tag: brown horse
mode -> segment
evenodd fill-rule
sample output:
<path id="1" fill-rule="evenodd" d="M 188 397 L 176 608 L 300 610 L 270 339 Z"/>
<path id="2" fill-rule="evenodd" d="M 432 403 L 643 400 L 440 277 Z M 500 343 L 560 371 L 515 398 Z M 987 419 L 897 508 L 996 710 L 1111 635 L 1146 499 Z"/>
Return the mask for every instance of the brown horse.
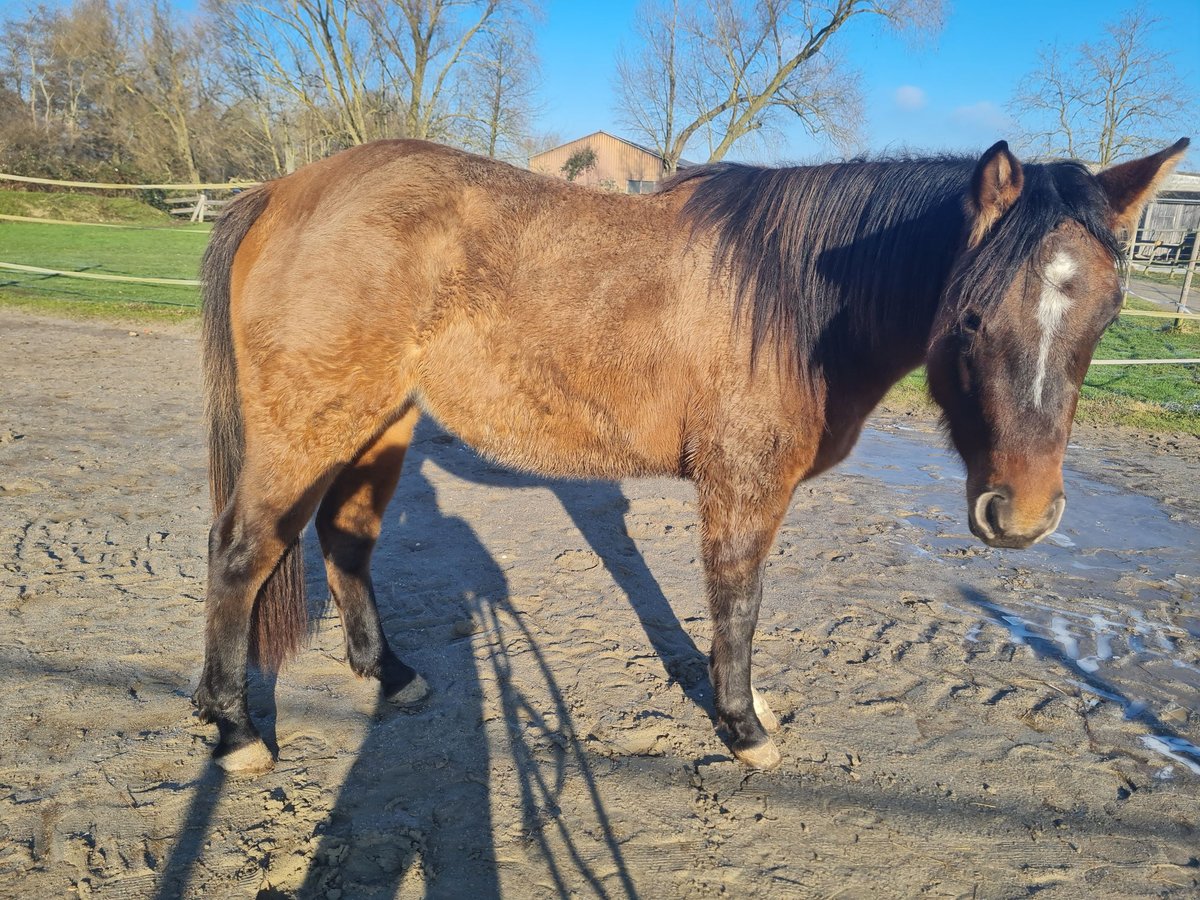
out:
<path id="1" fill-rule="evenodd" d="M 348 664 L 399 704 L 418 701 L 427 686 L 388 646 L 376 609 L 368 563 L 416 421 L 422 411 L 499 462 L 546 475 L 612 479 L 669 473 L 697 484 L 704 563 L 714 634 L 710 668 L 716 708 L 738 759 L 758 769 L 776 765 L 775 717 L 751 684 L 751 645 L 759 608 L 763 562 L 797 483 L 844 459 L 872 408 L 899 377 L 923 362 L 950 433 L 968 468 L 968 515 L 973 532 L 991 546 L 1026 547 L 1053 531 L 1063 514 L 1062 460 L 1082 378 L 1101 333 L 1120 309 L 1117 230 L 1128 227 L 1188 144 L 1186 139 L 1157 154 L 1094 174 L 1074 161 L 1022 166 L 1002 141 L 977 158 L 880 160 L 780 169 L 721 164 L 691 169 L 650 197 L 597 193 L 444 147 L 413 141 L 380 142 L 347 151 L 243 195 L 219 222 L 204 261 L 204 351 L 215 520 L 210 535 L 205 668 L 195 698 L 201 717 L 219 727 L 216 761 L 232 772 L 265 772 L 273 761 L 247 713 L 247 658 L 272 669 L 300 644 L 306 628 L 299 535 L 314 511 L 331 591 L 345 623 Z"/>

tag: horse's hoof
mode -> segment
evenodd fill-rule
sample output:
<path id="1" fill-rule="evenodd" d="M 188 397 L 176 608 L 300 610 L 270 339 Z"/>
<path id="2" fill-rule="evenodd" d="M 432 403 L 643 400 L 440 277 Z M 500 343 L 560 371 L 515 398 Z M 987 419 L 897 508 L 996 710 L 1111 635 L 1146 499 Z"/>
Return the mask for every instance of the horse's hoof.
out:
<path id="1" fill-rule="evenodd" d="M 416 674 L 407 684 L 392 693 L 386 694 L 386 699 L 393 704 L 400 706 L 407 706 L 417 704 L 426 698 L 430 691 L 428 684 L 422 676 Z"/>
<path id="2" fill-rule="evenodd" d="M 765 731 L 771 734 L 776 733 L 780 729 L 779 721 L 769 706 L 756 689 L 752 688 L 753 705 L 754 711 Z"/>
<path id="3" fill-rule="evenodd" d="M 257 740 L 215 757 L 215 763 L 231 775 L 240 776 L 257 776 L 271 771 L 274 766 L 274 759 L 270 751 L 261 740 Z"/>
<path id="4" fill-rule="evenodd" d="M 741 763 L 751 768 L 764 771 L 772 769 L 780 763 L 781 756 L 775 744 L 770 738 L 755 746 L 744 748 L 734 748 L 734 754 Z"/>

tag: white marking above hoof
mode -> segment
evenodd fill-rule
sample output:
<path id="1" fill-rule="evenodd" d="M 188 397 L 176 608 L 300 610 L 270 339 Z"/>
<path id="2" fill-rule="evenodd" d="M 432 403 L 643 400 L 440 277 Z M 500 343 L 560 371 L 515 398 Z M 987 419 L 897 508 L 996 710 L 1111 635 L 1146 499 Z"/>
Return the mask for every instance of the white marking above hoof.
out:
<path id="1" fill-rule="evenodd" d="M 238 776 L 254 776 L 264 774 L 272 770 L 274 766 L 274 759 L 270 751 L 261 740 L 245 745 L 215 759 L 216 764 L 229 773 Z"/>
<path id="2" fill-rule="evenodd" d="M 403 706 L 415 704 L 425 699 L 430 691 L 429 686 L 423 677 L 418 674 L 406 685 L 395 693 L 387 695 L 388 701 L 399 706 Z"/>
<path id="3" fill-rule="evenodd" d="M 780 729 L 779 721 L 769 706 L 756 689 L 752 687 L 753 709 L 761 725 L 769 733 L 775 733 Z"/>
<path id="4" fill-rule="evenodd" d="M 772 769 L 780 763 L 781 755 L 773 741 L 769 739 L 758 746 L 739 750 L 734 748 L 734 754 L 741 763 L 751 768 L 764 771 Z"/>

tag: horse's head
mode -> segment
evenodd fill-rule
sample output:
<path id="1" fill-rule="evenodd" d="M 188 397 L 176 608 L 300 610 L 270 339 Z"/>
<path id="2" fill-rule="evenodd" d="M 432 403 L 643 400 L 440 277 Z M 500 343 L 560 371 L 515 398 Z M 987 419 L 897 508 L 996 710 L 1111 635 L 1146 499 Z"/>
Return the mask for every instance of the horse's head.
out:
<path id="1" fill-rule="evenodd" d="M 1120 254 L 1116 233 L 1134 228 L 1143 207 L 1188 146 L 1185 138 L 1166 150 L 1092 175 L 1081 165 L 1069 162 L 1022 166 L 1001 141 L 986 152 L 975 167 L 967 200 L 967 232 L 938 313 L 927 360 L 930 390 L 943 411 L 946 427 L 968 470 L 967 493 L 971 532 L 993 547 L 1026 548 L 1056 529 L 1065 509 L 1062 463 L 1081 384 L 1100 336 L 1121 309 L 1122 293 L 1117 272 Z"/>

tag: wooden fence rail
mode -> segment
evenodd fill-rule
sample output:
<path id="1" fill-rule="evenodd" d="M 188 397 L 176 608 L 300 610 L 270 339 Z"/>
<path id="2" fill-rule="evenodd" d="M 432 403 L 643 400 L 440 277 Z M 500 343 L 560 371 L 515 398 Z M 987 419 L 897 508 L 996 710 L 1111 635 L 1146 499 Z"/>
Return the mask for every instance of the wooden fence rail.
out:
<path id="1" fill-rule="evenodd" d="M 221 190 L 244 189 L 255 186 L 258 182 L 203 183 L 181 184 L 130 184 L 68 181 L 0 173 L 0 180 L 43 185 L 110 190 L 164 190 L 169 191 L 192 190 Z"/>
<path id="2" fill-rule="evenodd" d="M 1159 310 L 1140 310 L 1127 308 L 1121 310 L 1121 316 L 1127 316 L 1161 318 L 1166 318 L 1178 320 L 1200 320 L 1200 313 Z"/>
<path id="3" fill-rule="evenodd" d="M 1200 358 L 1166 358 L 1164 359 L 1136 359 L 1114 360 L 1100 360 L 1094 359 L 1088 364 L 1101 366 L 1108 365 L 1200 365 Z"/>
<path id="4" fill-rule="evenodd" d="M 0 270 L 5 270 L 37 275 L 54 276 L 99 281 L 172 286 L 198 287 L 202 282 L 192 279 L 182 279 L 160 278 L 60 270 L 4 262 L 0 262 Z"/>
<path id="5" fill-rule="evenodd" d="M 117 223 L 83 222 L 50 218 L 4 214 L 0 214 L 0 221 L 23 222 L 41 225 L 59 225 L 147 231 L 167 231 L 178 234 L 198 234 L 207 235 L 211 233 L 208 229 L 188 229 L 175 224 L 167 225 L 146 225 L 127 223 Z"/>

